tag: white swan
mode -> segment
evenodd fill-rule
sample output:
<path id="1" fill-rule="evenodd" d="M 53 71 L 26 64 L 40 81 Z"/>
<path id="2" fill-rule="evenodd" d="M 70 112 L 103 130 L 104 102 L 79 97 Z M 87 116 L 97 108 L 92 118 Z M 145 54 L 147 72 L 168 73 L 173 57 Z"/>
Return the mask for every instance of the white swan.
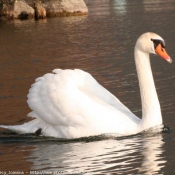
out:
<path id="1" fill-rule="evenodd" d="M 28 98 L 28 105 L 33 111 L 27 115 L 36 119 L 22 125 L 12 126 L 7 126 L 1 125 L 1 127 L 9 129 L 19 133 L 34 133 L 37 131 L 41 131 L 43 136 L 51 136 L 61 138 L 75 138 L 96 135 L 111 133 L 115 133 L 125 135 L 135 134 L 151 127 L 162 124 L 162 117 L 161 112 L 150 65 L 149 53 L 157 54 L 166 60 L 171 63 L 172 59 L 168 55 L 165 50 L 165 42 L 161 37 L 154 33 L 145 33 L 138 38 L 135 47 L 135 60 L 138 76 L 140 88 L 142 104 L 142 119 L 138 118 L 113 95 L 103 87 L 88 73 L 78 69 L 72 70 L 66 70 L 56 69 L 51 73 L 45 74 L 43 77 L 37 78 L 29 91 Z"/>

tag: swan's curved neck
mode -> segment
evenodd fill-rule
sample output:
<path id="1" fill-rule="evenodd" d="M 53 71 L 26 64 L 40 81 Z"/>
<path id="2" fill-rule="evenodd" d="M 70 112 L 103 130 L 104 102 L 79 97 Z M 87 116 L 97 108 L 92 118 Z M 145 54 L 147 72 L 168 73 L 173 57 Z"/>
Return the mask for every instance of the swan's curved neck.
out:
<path id="1" fill-rule="evenodd" d="M 162 119 L 159 101 L 157 95 L 153 78 L 151 68 L 149 56 L 149 54 L 141 51 L 136 48 L 135 49 L 135 60 L 136 66 L 139 82 L 141 96 L 142 106 L 142 119 L 140 125 L 140 126 L 142 129 L 146 129 L 154 126 L 162 124 Z"/>

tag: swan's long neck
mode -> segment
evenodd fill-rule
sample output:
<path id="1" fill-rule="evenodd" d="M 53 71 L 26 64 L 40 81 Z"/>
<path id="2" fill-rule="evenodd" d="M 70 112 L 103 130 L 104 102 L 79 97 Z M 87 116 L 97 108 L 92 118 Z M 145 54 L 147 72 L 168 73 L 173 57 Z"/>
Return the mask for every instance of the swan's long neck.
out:
<path id="1" fill-rule="evenodd" d="M 162 119 L 159 101 L 157 95 L 154 82 L 151 68 L 150 63 L 149 54 L 143 52 L 135 48 L 135 60 L 136 66 L 139 82 L 141 96 L 142 106 L 142 119 L 140 123 L 140 128 L 145 129 L 158 125 L 162 124 Z"/>

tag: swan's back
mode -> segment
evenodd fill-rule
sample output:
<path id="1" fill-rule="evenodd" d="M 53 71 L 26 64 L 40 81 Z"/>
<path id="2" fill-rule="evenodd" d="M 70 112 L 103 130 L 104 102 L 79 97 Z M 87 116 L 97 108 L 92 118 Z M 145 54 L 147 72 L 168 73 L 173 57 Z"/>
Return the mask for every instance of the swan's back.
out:
<path id="1" fill-rule="evenodd" d="M 43 134 L 51 136 L 71 138 L 85 136 L 102 134 L 103 133 L 123 133 L 129 128 L 133 129 L 140 120 L 114 96 L 108 91 L 104 88 L 88 73 L 78 69 L 74 70 L 66 70 L 56 69 L 51 73 L 45 74 L 43 77 L 37 78 L 35 83 L 34 83 L 29 91 L 28 98 L 28 105 L 33 111 L 28 115 L 44 122 L 46 127 L 42 129 Z"/>

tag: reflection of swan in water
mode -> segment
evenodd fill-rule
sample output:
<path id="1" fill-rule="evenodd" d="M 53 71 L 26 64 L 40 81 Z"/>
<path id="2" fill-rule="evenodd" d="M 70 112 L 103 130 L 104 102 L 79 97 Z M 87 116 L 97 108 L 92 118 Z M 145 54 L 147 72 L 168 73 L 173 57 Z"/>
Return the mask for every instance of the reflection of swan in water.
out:
<path id="1" fill-rule="evenodd" d="M 162 124 L 162 118 L 159 101 L 157 95 L 152 74 L 150 63 L 149 54 L 151 53 L 159 55 L 171 64 L 172 60 L 165 50 L 165 42 L 160 36 L 154 33 L 145 33 L 139 37 L 136 43 L 134 53 L 140 88 L 142 104 L 142 119 L 138 118 L 113 95 L 103 87 L 88 73 L 81 70 L 65 70 L 57 69 L 50 73 L 46 74 L 42 77 L 38 78 L 29 91 L 28 100 L 29 106 L 33 111 L 28 115 L 36 119 L 22 125 L 10 126 L 0 126 L 14 131 L 18 133 L 34 133 L 39 130 L 43 135 L 61 138 L 72 138 L 85 137 L 94 135 L 98 135 L 106 133 L 117 133 L 123 135 L 129 135 L 139 133 L 146 129 Z"/>
<path id="2" fill-rule="evenodd" d="M 147 140 L 143 140 L 143 147 L 142 154 L 144 157 L 142 164 L 142 165 L 139 169 L 139 173 L 147 172 L 144 174 L 149 174 L 151 175 L 159 172 L 160 169 L 164 167 L 165 162 L 166 164 L 166 159 L 162 160 L 162 155 L 163 151 L 162 146 L 163 148 L 164 142 L 162 140 L 162 135 L 158 135 L 153 137 L 149 137 L 145 139 Z"/>
<path id="3" fill-rule="evenodd" d="M 66 144 L 57 142 L 52 142 L 40 145 L 41 144 L 37 144 L 35 149 L 31 153 L 29 159 L 33 164 L 32 170 L 38 170 L 61 171 L 65 173 L 80 172 L 93 172 L 92 174 L 98 173 L 102 173 L 113 172 L 120 174 L 134 174 L 138 173 L 149 174 L 153 174 L 158 171 L 163 167 L 165 162 L 166 162 L 162 156 L 164 142 L 162 140 L 162 134 L 158 134 L 149 137 L 145 136 L 137 136 L 119 140 L 106 140 L 83 143 L 85 142 L 75 142 Z"/>
<path id="4" fill-rule="evenodd" d="M 126 4 L 127 6 L 126 1 L 127 0 L 113 0 L 115 1 L 111 1 L 112 5 L 111 7 L 114 9 L 117 14 L 125 14 L 127 9 L 126 8 Z"/>

